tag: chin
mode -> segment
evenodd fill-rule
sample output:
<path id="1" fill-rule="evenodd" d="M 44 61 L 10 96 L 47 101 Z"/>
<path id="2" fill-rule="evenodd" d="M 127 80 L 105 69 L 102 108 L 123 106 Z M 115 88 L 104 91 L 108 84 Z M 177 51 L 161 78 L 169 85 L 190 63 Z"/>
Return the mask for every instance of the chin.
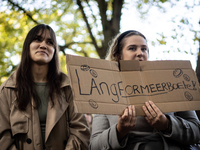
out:
<path id="1" fill-rule="evenodd" d="M 38 61 L 33 61 L 35 64 L 40 65 L 44 65 L 49 64 L 50 61 L 42 60 L 36 60 Z"/>

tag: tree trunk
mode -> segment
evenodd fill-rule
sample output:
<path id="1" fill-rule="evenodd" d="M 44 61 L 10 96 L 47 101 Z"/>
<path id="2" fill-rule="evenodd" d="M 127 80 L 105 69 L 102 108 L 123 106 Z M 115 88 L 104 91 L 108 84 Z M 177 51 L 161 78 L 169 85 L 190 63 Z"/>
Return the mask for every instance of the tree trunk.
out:
<path id="1" fill-rule="evenodd" d="M 88 19 L 84 10 L 81 0 L 76 0 L 78 7 L 79 5 L 79 10 L 81 11 L 83 18 L 85 22 L 93 44 L 100 58 L 103 59 L 105 58 L 108 48 L 108 44 L 111 39 L 118 33 L 119 33 L 121 16 L 122 13 L 121 12 L 124 1 L 125 0 L 113 0 L 112 3 L 112 16 L 110 20 L 108 20 L 107 12 L 108 2 L 104 0 L 96 0 L 98 4 L 99 12 L 101 17 L 102 27 L 103 28 L 102 32 L 102 36 L 104 37 L 101 42 L 101 46 L 97 45 L 97 42 L 92 32 L 92 29 L 88 21 Z"/>

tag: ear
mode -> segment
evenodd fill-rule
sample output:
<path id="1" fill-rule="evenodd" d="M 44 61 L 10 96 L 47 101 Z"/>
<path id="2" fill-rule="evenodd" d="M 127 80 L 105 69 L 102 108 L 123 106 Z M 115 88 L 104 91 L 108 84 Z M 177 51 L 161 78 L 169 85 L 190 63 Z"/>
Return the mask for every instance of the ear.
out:
<path id="1" fill-rule="evenodd" d="M 122 59 L 120 54 L 117 54 L 117 60 L 118 62 Z"/>
<path id="2" fill-rule="evenodd" d="M 121 55 L 119 54 L 117 55 L 118 61 L 123 60 L 123 57 L 121 53 Z"/>

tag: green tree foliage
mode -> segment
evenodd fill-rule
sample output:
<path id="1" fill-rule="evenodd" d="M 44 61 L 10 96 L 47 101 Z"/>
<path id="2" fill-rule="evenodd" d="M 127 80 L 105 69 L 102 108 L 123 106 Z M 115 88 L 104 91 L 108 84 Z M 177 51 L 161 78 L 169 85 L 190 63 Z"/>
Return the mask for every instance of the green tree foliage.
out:
<path id="1" fill-rule="evenodd" d="M 29 30 L 26 21 L 27 23 L 27 16 L 17 11 L 11 12 L 13 11 L 3 11 L 5 12 L 0 12 L 0 34 L 1 32 L 0 41 L 0 50 L 1 48 L 0 55 L 0 77 L 5 77 L 9 75 L 11 71 L 15 69 L 17 64 L 16 63 L 19 62 L 20 55 L 24 37 L 28 30 Z M 15 64 L 14 59 L 16 62 Z M 23 28 L 20 27 L 23 26 Z"/>
<path id="2" fill-rule="evenodd" d="M 30 29 L 37 24 L 43 23 L 48 24 L 55 30 L 60 48 L 60 57 L 62 70 L 66 72 L 65 53 L 75 53 L 82 56 L 89 57 L 104 58 L 107 50 L 109 41 L 120 31 L 120 23 L 122 12 L 122 8 L 126 6 L 128 2 L 124 0 L 48 0 L 50 1 L 43 0 L 3 0 L 0 6 L 0 50 L 0 83 L 4 81 L 17 66 L 20 61 L 20 55 L 24 38 Z M 170 3 L 172 7 L 175 5 L 177 0 L 136 0 L 135 5 L 142 16 L 140 17 L 145 19 L 150 9 L 154 6 L 158 7 L 161 12 L 166 12 L 164 5 L 166 3 Z M 159 32 L 160 38 L 155 41 L 161 44 L 166 44 L 166 36 Z M 190 25 L 188 18 L 181 18 L 179 22 L 182 24 Z M 196 36 L 195 36 L 194 40 L 198 40 L 198 33 L 194 30 Z M 173 35 L 175 39 L 178 36 Z"/>
<path id="3" fill-rule="evenodd" d="M 23 42 L 26 35 L 31 28 L 37 24 L 43 23 L 48 24 L 55 30 L 57 35 L 58 41 L 60 48 L 60 53 L 62 68 L 65 72 L 65 56 L 66 52 L 73 52 L 79 55 L 90 57 L 97 57 L 104 58 L 106 53 L 108 42 L 111 38 L 119 32 L 120 19 L 123 0 L 106 1 L 102 0 L 80 1 L 79 0 L 75 1 L 70 0 L 60 1 L 53 0 L 49 1 L 41 0 L 43 1 L 34 0 L 30 1 L 24 0 L 20 0 L 16 1 L 12 0 L 3 0 L 0 11 L 0 30 L 1 34 L 0 45 L 1 50 L 0 57 L 1 64 L 0 65 L 0 83 L 14 70 L 20 61 L 20 54 L 22 47 Z M 107 16 L 107 10 L 114 13 L 109 13 Z M 100 7 L 99 11 L 95 11 Z"/>
<path id="4" fill-rule="evenodd" d="M 167 38 L 171 38 L 177 42 L 178 44 L 180 40 L 185 40 L 186 44 L 188 40 L 188 36 L 184 34 L 186 30 L 190 32 L 186 34 L 193 34 L 193 40 L 194 44 L 199 41 L 200 34 L 199 33 L 199 28 L 198 21 L 197 19 L 195 23 L 193 18 L 198 18 L 195 16 L 199 16 L 198 20 L 200 20 L 200 16 L 195 14 L 194 12 L 198 12 L 194 10 L 199 10 L 200 6 L 200 4 L 199 0 L 190 1 L 186 1 L 174 0 L 143 0 L 141 1 L 137 1 L 136 4 L 138 9 L 137 9 L 140 13 L 141 14 L 141 18 L 148 19 L 149 15 L 148 15 L 151 10 L 151 9 L 155 9 L 155 7 L 159 8 L 160 12 L 161 13 L 165 14 L 166 13 L 172 13 L 170 22 L 173 24 L 173 28 L 169 27 L 170 28 L 171 28 L 170 36 L 162 33 L 157 33 L 160 35 L 160 39 L 156 40 L 161 44 L 167 44 L 166 40 Z M 191 45 L 191 49 L 187 50 L 186 54 L 187 53 L 193 55 L 192 47 Z M 176 6 L 179 2 L 180 7 L 176 7 Z M 178 50 L 178 48 L 174 48 L 174 50 Z M 179 51 L 185 53 L 185 50 L 183 51 Z M 169 10 L 170 7 L 170 12 Z M 175 8 L 177 9 L 172 9 Z M 157 14 L 152 14 L 155 15 Z"/>

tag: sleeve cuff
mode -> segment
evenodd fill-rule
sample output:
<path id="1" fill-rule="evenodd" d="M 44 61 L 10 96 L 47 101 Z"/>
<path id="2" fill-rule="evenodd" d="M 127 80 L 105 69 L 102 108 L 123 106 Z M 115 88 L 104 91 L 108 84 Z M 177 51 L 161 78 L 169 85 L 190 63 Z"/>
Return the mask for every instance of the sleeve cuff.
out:
<path id="1" fill-rule="evenodd" d="M 117 136 L 117 132 L 116 125 L 118 124 L 113 125 L 110 129 L 109 138 L 110 147 L 111 145 L 112 149 L 117 149 L 124 148 L 126 146 L 128 139 L 128 135 L 123 138 L 125 139 L 121 140 L 123 141 L 119 143 Z"/>
<path id="2" fill-rule="evenodd" d="M 172 131 L 173 127 L 172 129 L 172 123 L 171 119 L 169 115 L 166 115 L 167 119 L 168 117 L 169 123 L 168 128 L 167 129 L 163 131 L 159 131 L 160 133 L 166 137 L 170 137 L 172 134 L 173 129 Z"/>

